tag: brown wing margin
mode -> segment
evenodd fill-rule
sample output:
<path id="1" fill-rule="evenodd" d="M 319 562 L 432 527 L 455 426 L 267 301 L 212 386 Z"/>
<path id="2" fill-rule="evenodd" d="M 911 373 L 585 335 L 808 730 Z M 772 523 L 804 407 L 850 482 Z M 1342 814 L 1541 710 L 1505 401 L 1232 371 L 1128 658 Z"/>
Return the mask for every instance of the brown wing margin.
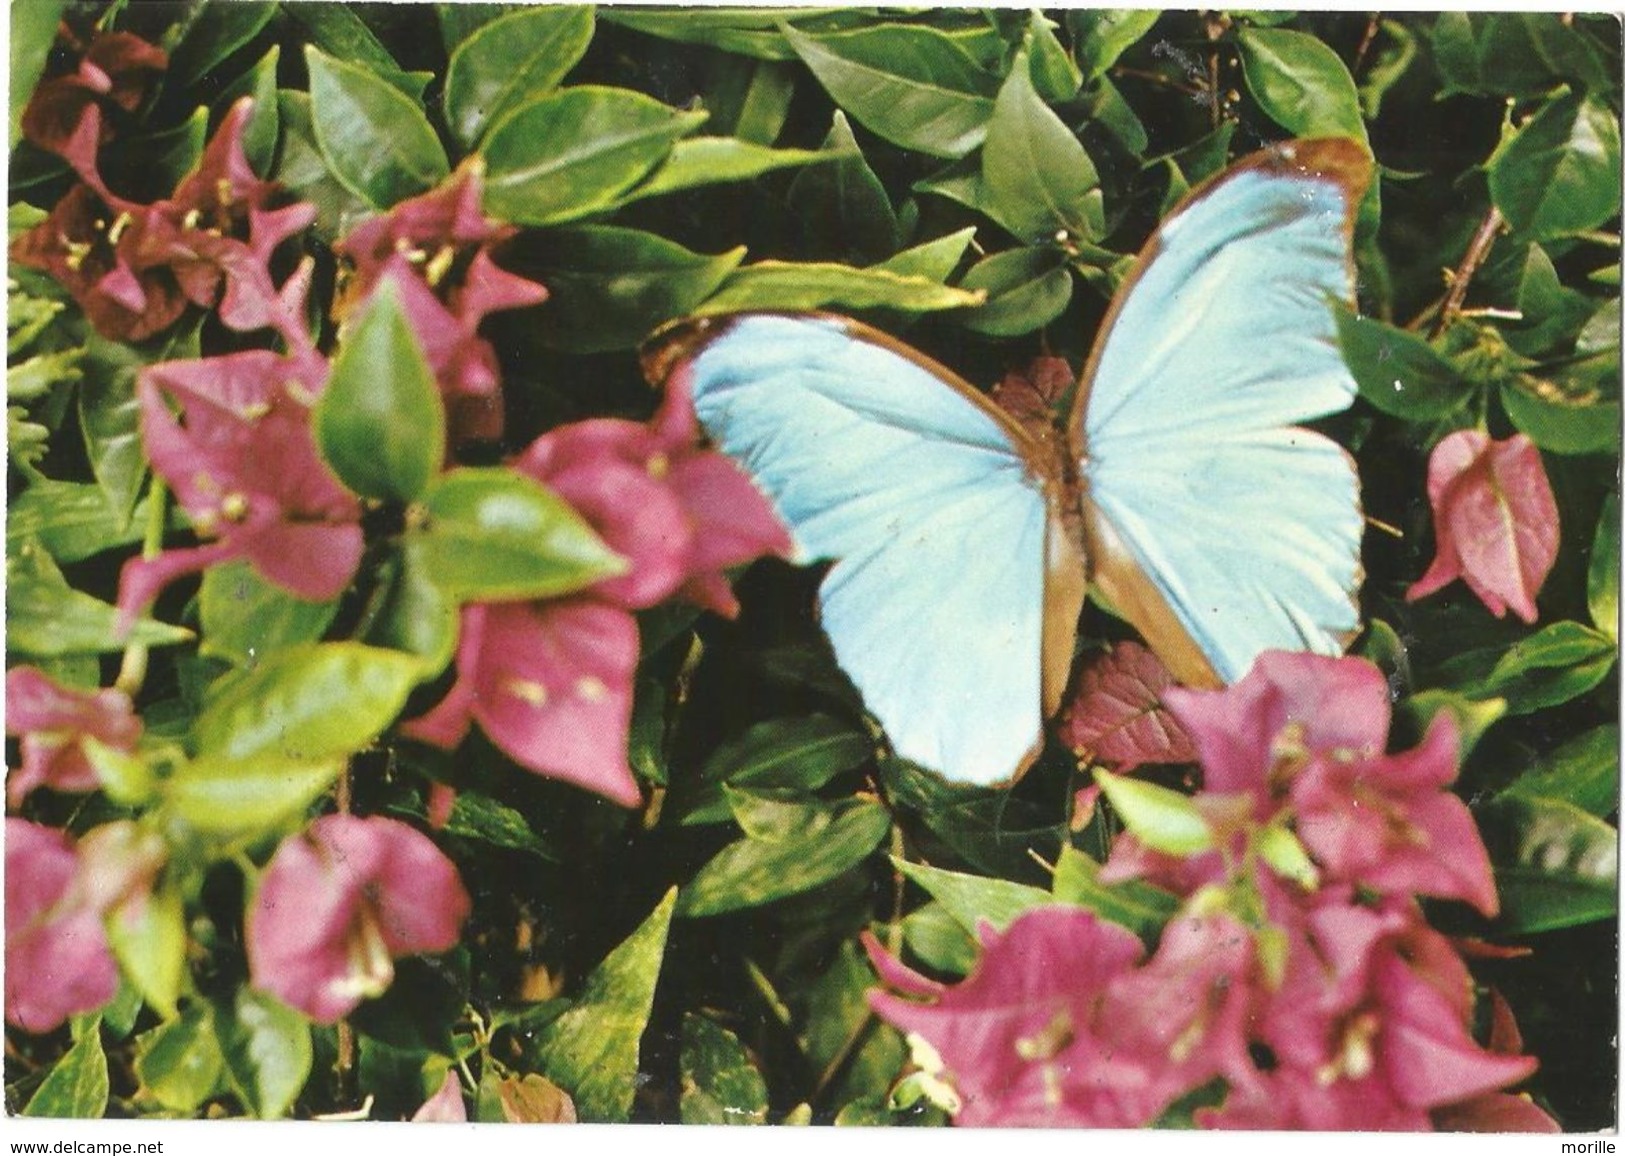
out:
<path id="1" fill-rule="evenodd" d="M 1219 687 L 1223 681 L 1157 588 L 1137 563 L 1106 518 L 1084 496 L 1083 508 L 1084 535 L 1093 583 L 1118 613 L 1136 627 L 1180 682 L 1197 687 Z M 1332 181 L 1344 189 L 1346 209 L 1342 224 L 1350 276 L 1353 283 L 1352 239 L 1359 206 L 1373 178 L 1373 159 L 1362 145 L 1349 138 L 1320 138 L 1285 142 L 1250 155 L 1193 189 L 1168 216 L 1168 221 L 1185 212 L 1226 181 L 1243 172 L 1260 171 Z M 1109 306 L 1080 379 L 1068 425 L 1073 450 L 1081 457 L 1085 452 L 1084 419 L 1098 363 L 1126 301 L 1161 249 L 1159 228 L 1146 243 Z"/>
<path id="2" fill-rule="evenodd" d="M 834 314 L 809 311 L 776 313 L 782 316 L 823 320 L 837 325 L 853 339 L 887 350 L 917 365 L 983 413 L 998 426 L 1027 467 L 1028 474 L 1043 495 L 1049 515 L 1045 558 L 1041 685 L 1043 717 L 1052 716 L 1058 708 L 1070 675 L 1078 620 L 1087 590 L 1085 560 L 1062 515 L 1067 489 L 1064 466 L 1054 448 L 1043 445 L 991 399 L 954 372 L 905 343 L 862 322 Z M 643 373 L 651 385 L 661 389 L 677 365 L 697 355 L 711 341 L 725 333 L 737 314 L 676 320 L 659 329 L 645 342 L 640 354 Z M 1040 734 L 1008 781 L 1018 779 L 1042 749 L 1043 738 Z"/>

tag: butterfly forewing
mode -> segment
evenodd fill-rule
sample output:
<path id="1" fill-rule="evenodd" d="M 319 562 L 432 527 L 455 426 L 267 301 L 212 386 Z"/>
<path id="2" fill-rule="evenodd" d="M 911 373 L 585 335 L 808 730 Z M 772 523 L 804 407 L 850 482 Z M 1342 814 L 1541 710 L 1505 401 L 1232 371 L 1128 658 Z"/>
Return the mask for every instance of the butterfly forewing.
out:
<path id="1" fill-rule="evenodd" d="M 833 561 L 819 592 L 821 619 L 839 660 L 899 754 L 961 782 L 989 784 L 1011 780 L 1040 747 L 1044 719 L 1045 573 L 1057 498 L 1030 439 L 952 374 L 852 322 L 833 317 L 762 314 L 728 318 L 691 343 L 670 369 L 667 384 L 691 389 L 697 416 L 717 446 L 740 462 L 774 503 L 806 561 Z M 1068 641 L 1079 609 L 1074 602 L 1065 629 Z"/>
<path id="2" fill-rule="evenodd" d="M 1350 141 L 1299 142 L 1245 163 L 1199 193 L 1163 224 L 1113 306 L 1080 389 L 1086 522 L 1095 580 L 1186 681 L 1240 678 L 1262 650 L 1277 648 L 1337 653 L 1356 627 L 1361 517 L 1354 464 L 1335 442 L 1292 424 L 1344 409 L 1357 391 L 1339 351 L 1331 302 L 1352 297 L 1349 227 L 1367 176 L 1365 158 Z"/>

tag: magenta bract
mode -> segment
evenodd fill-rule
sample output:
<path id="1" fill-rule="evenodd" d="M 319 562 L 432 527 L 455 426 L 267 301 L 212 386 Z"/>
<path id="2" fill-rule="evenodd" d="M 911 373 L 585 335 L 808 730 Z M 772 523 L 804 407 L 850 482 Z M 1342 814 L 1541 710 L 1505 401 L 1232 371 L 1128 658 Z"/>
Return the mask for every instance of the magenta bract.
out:
<path id="1" fill-rule="evenodd" d="M 6 673 L 6 733 L 20 736 L 22 763 L 9 777 L 6 794 L 9 805 L 17 808 L 32 791 L 41 786 L 64 792 L 94 791 L 99 785 L 98 776 L 83 752 L 82 739 L 90 738 L 118 751 L 133 752 L 143 729 L 127 695 L 113 688 L 89 692 L 61 686 L 33 667 L 18 666 Z"/>

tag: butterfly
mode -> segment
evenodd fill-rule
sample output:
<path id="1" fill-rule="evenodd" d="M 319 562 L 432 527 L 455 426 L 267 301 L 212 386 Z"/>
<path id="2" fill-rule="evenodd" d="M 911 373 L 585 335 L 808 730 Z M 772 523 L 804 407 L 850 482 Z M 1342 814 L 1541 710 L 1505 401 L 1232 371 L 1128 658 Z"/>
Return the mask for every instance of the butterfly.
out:
<path id="1" fill-rule="evenodd" d="M 744 313 L 684 320 L 659 330 L 644 347 L 644 370 L 654 384 L 688 391 L 707 436 L 754 479 L 792 533 L 799 562 L 831 561 L 818 593 L 820 621 L 842 666 L 898 755 L 962 784 L 1012 783 L 1037 757 L 1070 675 L 1077 625 L 1090 584 L 1109 608 L 1135 626 L 1182 683 L 1211 687 L 1240 678 L 1261 651 L 1280 648 L 1339 654 L 1357 630 L 1362 516 L 1355 463 L 1333 440 L 1297 424 L 1347 408 L 1357 389 L 1339 350 L 1332 302 L 1353 298 L 1351 239 L 1356 209 L 1372 176 L 1367 154 L 1351 140 L 1292 141 L 1250 156 L 1189 195 L 1153 234 L 1110 304 L 1057 439 L 1038 437 L 949 369 L 867 325 L 831 314 Z"/>

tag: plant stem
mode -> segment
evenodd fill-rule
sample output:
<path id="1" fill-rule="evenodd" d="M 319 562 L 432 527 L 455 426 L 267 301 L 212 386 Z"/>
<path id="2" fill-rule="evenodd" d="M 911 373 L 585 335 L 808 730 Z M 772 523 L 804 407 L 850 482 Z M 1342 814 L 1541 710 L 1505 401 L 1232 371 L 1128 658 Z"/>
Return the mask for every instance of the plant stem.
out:
<path id="1" fill-rule="evenodd" d="M 1472 279 L 1487 257 L 1504 220 L 1498 209 L 1492 205 L 1486 213 L 1474 234 L 1461 262 L 1451 276 L 1449 285 L 1429 336 L 1436 338 L 1460 311 Z"/>
<path id="2" fill-rule="evenodd" d="M 151 560 L 161 552 L 168 507 L 168 490 L 162 479 L 154 475 L 148 488 L 148 516 L 144 534 L 141 557 Z M 149 648 L 144 644 L 132 642 L 126 646 L 122 656 L 119 673 L 114 687 L 133 699 L 139 692 L 147 675 Z"/>

